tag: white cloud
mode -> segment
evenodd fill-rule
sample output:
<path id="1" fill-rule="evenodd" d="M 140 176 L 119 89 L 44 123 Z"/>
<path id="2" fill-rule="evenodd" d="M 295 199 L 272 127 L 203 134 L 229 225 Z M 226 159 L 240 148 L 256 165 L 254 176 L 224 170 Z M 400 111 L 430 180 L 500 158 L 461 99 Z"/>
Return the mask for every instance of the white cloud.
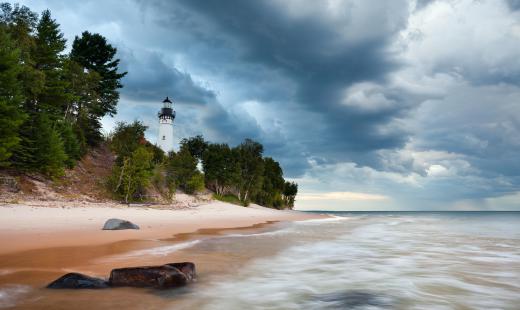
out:
<path id="1" fill-rule="evenodd" d="M 390 198 L 384 195 L 364 193 L 354 192 L 327 192 L 325 193 L 304 193 L 298 196 L 298 200 L 325 200 L 348 201 L 376 201 L 387 200 Z"/>

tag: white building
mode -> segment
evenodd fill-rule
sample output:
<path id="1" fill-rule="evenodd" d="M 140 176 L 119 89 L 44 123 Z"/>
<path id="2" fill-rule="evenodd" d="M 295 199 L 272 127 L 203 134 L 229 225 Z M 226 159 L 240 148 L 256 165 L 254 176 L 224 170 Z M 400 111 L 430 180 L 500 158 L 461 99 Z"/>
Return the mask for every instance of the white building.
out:
<path id="1" fill-rule="evenodd" d="M 157 144 L 163 151 L 167 153 L 173 150 L 173 122 L 175 118 L 176 113 L 172 108 L 172 102 L 167 96 L 163 101 L 163 106 L 158 114 L 159 122 L 159 132 Z"/>

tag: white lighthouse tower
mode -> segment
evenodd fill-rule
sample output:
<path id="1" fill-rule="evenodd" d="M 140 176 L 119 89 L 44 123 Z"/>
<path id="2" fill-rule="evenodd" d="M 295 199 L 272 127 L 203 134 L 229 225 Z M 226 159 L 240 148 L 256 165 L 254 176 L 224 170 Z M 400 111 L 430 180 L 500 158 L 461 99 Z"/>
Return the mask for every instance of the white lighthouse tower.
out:
<path id="1" fill-rule="evenodd" d="M 158 145 L 163 151 L 167 153 L 173 150 L 173 122 L 175 118 L 176 113 L 172 108 L 172 102 L 167 96 L 163 101 L 163 106 L 158 114 L 159 122 L 159 126 Z"/>

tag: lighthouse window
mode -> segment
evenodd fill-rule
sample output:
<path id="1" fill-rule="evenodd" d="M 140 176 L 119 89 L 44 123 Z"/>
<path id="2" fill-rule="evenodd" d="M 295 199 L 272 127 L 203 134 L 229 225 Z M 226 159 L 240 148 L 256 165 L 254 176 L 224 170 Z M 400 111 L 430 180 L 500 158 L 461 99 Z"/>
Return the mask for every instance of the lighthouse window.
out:
<path id="1" fill-rule="evenodd" d="M 165 136 L 163 134 L 162 139 L 163 140 L 165 140 Z"/>

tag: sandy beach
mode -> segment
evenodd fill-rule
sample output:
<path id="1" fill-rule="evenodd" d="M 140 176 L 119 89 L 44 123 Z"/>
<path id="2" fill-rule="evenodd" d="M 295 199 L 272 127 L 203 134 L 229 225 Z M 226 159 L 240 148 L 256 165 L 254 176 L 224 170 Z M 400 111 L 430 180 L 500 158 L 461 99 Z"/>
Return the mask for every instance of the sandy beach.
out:
<path id="1" fill-rule="evenodd" d="M 165 205 L 129 206 L 112 203 L 94 203 L 82 201 L 71 202 L 61 201 L 35 201 L 0 205 L 0 308 L 15 306 L 20 308 L 43 309 L 61 304 L 65 308 L 90 309 L 90 303 L 77 304 L 83 297 L 92 298 L 96 292 L 79 292 L 75 294 L 59 294 L 43 289 L 49 282 L 67 272 L 79 272 L 94 276 L 106 277 L 111 269 L 124 266 L 157 265 L 178 261 L 192 261 L 196 263 L 198 272 L 203 280 L 215 274 L 225 274 L 252 258 L 271 253 L 267 251 L 236 257 L 221 252 L 193 253 L 191 246 L 206 239 L 233 233 L 246 234 L 272 230 L 286 221 L 297 221 L 318 217 L 295 211 L 281 211 L 253 205 L 244 207 L 217 201 L 211 201 L 182 208 Z M 96 296 L 99 306 L 105 307 L 121 297 L 130 308 L 160 308 L 168 301 L 142 291 L 120 289 Z M 140 226 L 139 230 L 102 231 L 103 223 L 110 218 L 119 218 L 128 220 Z"/>
<path id="2" fill-rule="evenodd" d="M 243 207 L 217 201 L 213 201 L 197 206 L 174 210 L 158 206 L 138 206 L 134 207 L 112 203 L 75 203 L 40 201 L 34 201 L 21 204 L 5 204 L 0 206 L 0 255 L 16 252 L 42 248 L 76 246 L 88 246 L 111 243 L 126 240 L 138 240 L 171 238 L 176 234 L 196 232 L 201 229 L 215 229 L 239 227 L 245 227 L 272 221 L 279 221 L 302 220 L 316 216 L 294 211 L 281 211 L 254 205 Z M 139 230 L 104 231 L 100 229 L 108 218 L 119 218 L 128 220 L 140 226 Z"/>

